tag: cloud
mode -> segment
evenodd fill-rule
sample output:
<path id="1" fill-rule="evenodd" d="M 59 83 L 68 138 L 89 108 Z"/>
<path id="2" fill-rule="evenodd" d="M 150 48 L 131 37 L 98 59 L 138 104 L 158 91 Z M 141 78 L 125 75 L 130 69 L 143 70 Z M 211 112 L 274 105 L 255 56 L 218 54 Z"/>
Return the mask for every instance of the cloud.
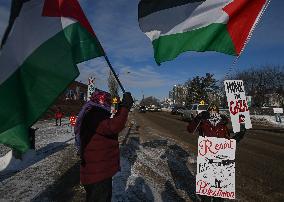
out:
<path id="1" fill-rule="evenodd" d="M 168 80 L 166 75 L 159 74 L 152 66 L 148 66 L 137 68 L 125 65 L 117 65 L 121 67 L 119 72 L 120 78 L 123 83 L 131 88 L 155 88 L 160 87 L 166 85 Z"/>
<path id="2" fill-rule="evenodd" d="M 119 78 L 124 86 L 127 86 L 127 88 L 156 88 L 168 85 L 169 79 L 168 75 L 159 74 L 154 67 L 150 66 L 138 67 L 140 68 L 130 66 L 124 64 L 116 63 L 113 65 L 119 77 Z M 87 84 L 88 77 L 92 76 L 95 77 L 95 82 L 97 87 L 103 89 L 107 89 L 107 81 L 109 74 L 110 70 L 107 64 L 104 60 L 104 58 L 98 58 L 79 64 L 80 76 L 76 80 Z"/>
<path id="3" fill-rule="evenodd" d="M 95 59 L 84 62 L 78 65 L 78 66 L 80 73 L 80 74 L 76 80 L 81 82 L 87 84 L 89 76 L 95 78 L 95 84 L 98 88 L 106 90 L 107 88 L 107 80 L 109 73 L 109 69 L 107 65 L 107 64 L 103 58 L 95 58 Z"/>

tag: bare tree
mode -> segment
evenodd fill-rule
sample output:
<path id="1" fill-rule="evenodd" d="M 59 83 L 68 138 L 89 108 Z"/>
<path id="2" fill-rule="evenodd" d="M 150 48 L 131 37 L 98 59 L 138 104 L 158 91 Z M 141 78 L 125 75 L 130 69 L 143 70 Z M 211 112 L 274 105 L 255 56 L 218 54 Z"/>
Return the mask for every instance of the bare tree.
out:
<path id="1" fill-rule="evenodd" d="M 156 105 L 156 106 L 160 105 L 160 103 L 158 99 L 152 96 L 145 98 L 140 102 L 140 105 L 148 106 L 152 105 Z"/>
<path id="2" fill-rule="evenodd" d="M 112 72 L 110 70 L 108 80 L 108 85 L 109 91 L 112 97 L 112 98 L 117 97 L 118 97 L 118 84 Z"/>
<path id="3" fill-rule="evenodd" d="M 269 99 L 275 98 L 276 102 L 283 106 L 284 88 L 284 66 L 275 66 L 267 65 L 259 68 L 253 67 L 247 70 L 237 72 L 231 79 L 238 79 L 243 80 L 247 95 L 251 95 L 253 99 L 253 105 L 259 107 L 269 103 Z"/>

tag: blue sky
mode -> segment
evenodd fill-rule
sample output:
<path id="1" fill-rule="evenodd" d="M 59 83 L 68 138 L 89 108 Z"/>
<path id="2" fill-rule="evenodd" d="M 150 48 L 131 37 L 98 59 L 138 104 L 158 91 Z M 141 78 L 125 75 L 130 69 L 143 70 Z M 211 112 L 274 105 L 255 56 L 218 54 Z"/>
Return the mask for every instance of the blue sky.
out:
<path id="1" fill-rule="evenodd" d="M 141 99 L 143 93 L 147 96 L 155 96 L 161 99 L 168 96 L 168 92 L 174 84 L 183 83 L 191 77 L 199 75 L 201 76 L 208 72 L 215 74 L 217 79 L 222 79 L 232 64 L 235 58 L 231 56 L 213 52 L 201 53 L 188 52 L 181 55 L 176 59 L 172 61 L 164 63 L 160 66 L 157 66 L 153 57 L 153 50 L 150 40 L 139 29 L 137 18 L 137 7 L 139 0 L 118 0 L 114 1 L 96 0 L 80 0 L 81 5 L 107 54 L 118 74 L 125 88 L 132 93 L 137 99 Z M 284 1 L 278 0 L 272 0 L 269 7 L 255 31 L 249 43 L 237 63 L 234 67 L 234 71 L 249 68 L 253 66 L 258 67 L 262 65 L 284 65 L 284 17 L 283 13 Z M 102 58 L 97 58 L 79 65 L 81 74 L 77 80 L 86 82 L 88 76 L 95 76 L 97 87 L 105 89 L 107 76 L 109 70 L 105 62 Z M 7 24 L 9 13 L 10 0 L 0 0 L 0 36 L 1 38 Z"/>

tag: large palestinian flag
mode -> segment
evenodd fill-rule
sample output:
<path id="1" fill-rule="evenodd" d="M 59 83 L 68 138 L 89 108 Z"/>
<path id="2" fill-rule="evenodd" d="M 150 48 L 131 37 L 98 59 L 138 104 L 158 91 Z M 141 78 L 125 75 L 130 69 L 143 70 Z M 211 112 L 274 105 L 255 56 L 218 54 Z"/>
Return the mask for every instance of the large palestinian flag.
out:
<path id="1" fill-rule="evenodd" d="M 153 45 L 156 63 L 159 63 L 174 59 L 181 53 L 187 51 L 215 51 L 236 56 L 240 54 L 248 37 L 259 18 L 267 2 L 266 0 L 141 0 L 138 7 L 138 17 L 141 30 L 151 39 Z"/>
<path id="2" fill-rule="evenodd" d="M 76 64 L 92 58 L 104 55 L 104 52 L 81 8 L 77 0 L 25 0 L 18 16 L 15 20 L 13 26 L 0 55 L 0 143 L 7 145 L 21 152 L 25 151 L 29 148 L 28 133 L 28 128 L 34 124 L 53 102 L 79 74 Z"/>

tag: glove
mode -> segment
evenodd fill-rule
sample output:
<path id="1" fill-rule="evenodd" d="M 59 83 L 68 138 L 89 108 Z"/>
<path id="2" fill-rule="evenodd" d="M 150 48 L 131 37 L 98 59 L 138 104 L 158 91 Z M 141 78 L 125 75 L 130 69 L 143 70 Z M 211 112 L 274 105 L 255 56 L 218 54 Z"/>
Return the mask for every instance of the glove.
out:
<path id="1" fill-rule="evenodd" d="M 241 124 L 240 128 L 240 132 L 236 133 L 233 138 L 234 139 L 235 139 L 237 143 L 239 142 L 241 142 L 239 141 L 243 139 L 246 132 L 246 129 L 244 124 Z"/>
<path id="2" fill-rule="evenodd" d="M 123 98 L 121 103 L 121 107 L 124 107 L 128 109 L 129 110 L 130 110 L 134 102 L 130 92 L 127 92 L 123 94 Z"/>
<path id="3" fill-rule="evenodd" d="M 198 123 L 201 121 L 206 120 L 209 118 L 209 113 L 205 111 L 200 113 L 195 117 L 195 122 L 199 122 Z"/>

